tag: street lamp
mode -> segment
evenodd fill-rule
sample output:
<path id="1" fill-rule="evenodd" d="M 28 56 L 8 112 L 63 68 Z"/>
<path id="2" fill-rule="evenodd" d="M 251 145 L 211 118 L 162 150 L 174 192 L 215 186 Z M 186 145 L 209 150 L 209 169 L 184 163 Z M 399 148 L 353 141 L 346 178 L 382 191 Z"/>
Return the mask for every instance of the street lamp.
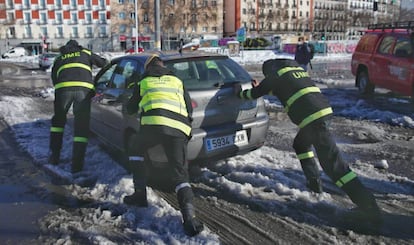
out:
<path id="1" fill-rule="evenodd" d="M 139 36 L 138 38 L 139 34 L 139 30 L 138 15 L 138 0 L 135 0 L 135 27 L 136 31 L 135 40 L 136 38 L 135 43 L 135 52 L 138 53 L 138 46 Z"/>

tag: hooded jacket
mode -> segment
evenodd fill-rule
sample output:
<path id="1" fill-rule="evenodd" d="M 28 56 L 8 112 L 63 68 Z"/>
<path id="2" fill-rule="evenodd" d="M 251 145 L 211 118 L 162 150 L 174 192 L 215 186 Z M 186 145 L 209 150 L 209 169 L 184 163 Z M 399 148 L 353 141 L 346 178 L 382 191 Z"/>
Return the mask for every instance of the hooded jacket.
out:
<path id="1" fill-rule="evenodd" d="M 60 55 L 55 60 L 52 70 L 52 79 L 55 89 L 65 88 L 69 87 L 73 88 L 77 88 L 81 87 L 90 89 L 94 90 L 94 85 L 92 79 L 92 66 L 95 65 L 98 67 L 103 67 L 107 63 L 106 59 L 101 57 L 89 50 L 84 48 L 78 44 L 75 40 L 71 40 L 65 45 L 60 48 Z"/>

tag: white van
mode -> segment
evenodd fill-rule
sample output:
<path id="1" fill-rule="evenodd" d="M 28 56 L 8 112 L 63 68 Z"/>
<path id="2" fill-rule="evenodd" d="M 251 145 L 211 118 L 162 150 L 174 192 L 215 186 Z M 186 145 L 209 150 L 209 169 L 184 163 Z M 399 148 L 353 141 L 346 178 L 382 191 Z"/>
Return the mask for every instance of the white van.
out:
<path id="1" fill-rule="evenodd" d="M 16 47 L 9 50 L 3 54 L 2 53 L 2 58 L 7 58 L 20 57 L 28 55 L 28 51 L 25 48 L 21 47 Z"/>

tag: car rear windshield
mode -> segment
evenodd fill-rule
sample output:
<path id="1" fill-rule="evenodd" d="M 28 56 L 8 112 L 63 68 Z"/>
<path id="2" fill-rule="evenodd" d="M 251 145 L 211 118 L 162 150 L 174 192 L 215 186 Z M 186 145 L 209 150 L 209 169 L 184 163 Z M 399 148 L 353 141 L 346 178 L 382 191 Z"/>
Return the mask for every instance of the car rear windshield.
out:
<path id="1" fill-rule="evenodd" d="M 246 70 L 230 58 L 216 58 L 208 57 L 210 58 L 194 59 L 173 60 L 165 62 L 166 66 L 174 71 L 175 75 L 183 81 L 188 90 L 216 89 L 222 86 L 228 85 L 239 82 L 242 83 L 246 83 L 251 81 L 251 77 Z"/>

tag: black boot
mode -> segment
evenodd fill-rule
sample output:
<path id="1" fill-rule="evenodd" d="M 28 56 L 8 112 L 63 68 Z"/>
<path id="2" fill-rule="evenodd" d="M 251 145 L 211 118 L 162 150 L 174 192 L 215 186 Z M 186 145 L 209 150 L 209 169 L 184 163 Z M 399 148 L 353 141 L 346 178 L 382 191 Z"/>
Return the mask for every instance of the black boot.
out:
<path id="1" fill-rule="evenodd" d="M 135 189 L 135 191 L 132 195 L 126 196 L 124 197 L 123 202 L 124 203 L 128 205 L 131 205 L 141 207 L 148 207 L 146 188 L 145 186 L 143 189 Z"/>
<path id="2" fill-rule="evenodd" d="M 50 152 L 49 156 L 48 163 L 54 165 L 58 165 L 60 160 L 60 154 L 63 142 L 63 132 L 51 132 L 50 135 L 50 139 L 49 146 Z"/>
<path id="3" fill-rule="evenodd" d="M 198 234 L 205 229 L 203 223 L 196 218 L 195 211 L 193 204 L 192 205 L 193 193 L 191 187 L 185 187 L 180 189 L 177 193 L 177 197 L 182 215 L 183 219 L 183 226 L 185 234 L 189 236 L 194 236 Z"/>
<path id="4" fill-rule="evenodd" d="M 323 188 L 322 187 L 320 178 L 312 178 L 307 180 L 307 185 L 306 183 L 307 188 L 313 192 L 317 193 L 321 193 L 323 192 Z"/>
<path id="5" fill-rule="evenodd" d="M 82 171 L 84 164 L 84 159 L 86 151 L 87 145 L 87 143 L 81 142 L 75 142 L 73 143 L 72 160 L 72 172 L 73 174 Z"/>
<path id="6" fill-rule="evenodd" d="M 353 180 L 341 187 L 354 203 L 359 207 L 354 209 L 354 213 L 358 213 L 359 216 L 364 218 L 373 222 L 381 222 L 381 212 L 373 194 L 362 184 L 358 178 L 354 178 Z"/>
<path id="7" fill-rule="evenodd" d="M 314 158 L 311 158 L 307 159 L 301 160 L 301 165 L 305 176 L 307 180 L 306 185 L 308 189 L 314 192 L 318 193 L 322 193 L 323 191 L 320 178 L 319 170 L 316 162 Z"/>
<path id="8" fill-rule="evenodd" d="M 48 159 L 48 163 L 54 165 L 58 165 L 60 160 L 60 149 L 59 151 L 55 150 L 56 151 L 51 151 L 51 152 Z"/>
<path id="9" fill-rule="evenodd" d="M 140 207 L 146 207 L 148 206 L 147 197 L 146 184 L 147 186 L 146 179 L 146 169 L 145 162 L 143 161 L 136 161 L 130 160 L 129 162 L 129 166 L 131 171 L 133 175 L 134 188 L 135 192 L 131 195 L 127 196 L 124 197 L 123 201 L 125 204 L 132 205 Z"/>

